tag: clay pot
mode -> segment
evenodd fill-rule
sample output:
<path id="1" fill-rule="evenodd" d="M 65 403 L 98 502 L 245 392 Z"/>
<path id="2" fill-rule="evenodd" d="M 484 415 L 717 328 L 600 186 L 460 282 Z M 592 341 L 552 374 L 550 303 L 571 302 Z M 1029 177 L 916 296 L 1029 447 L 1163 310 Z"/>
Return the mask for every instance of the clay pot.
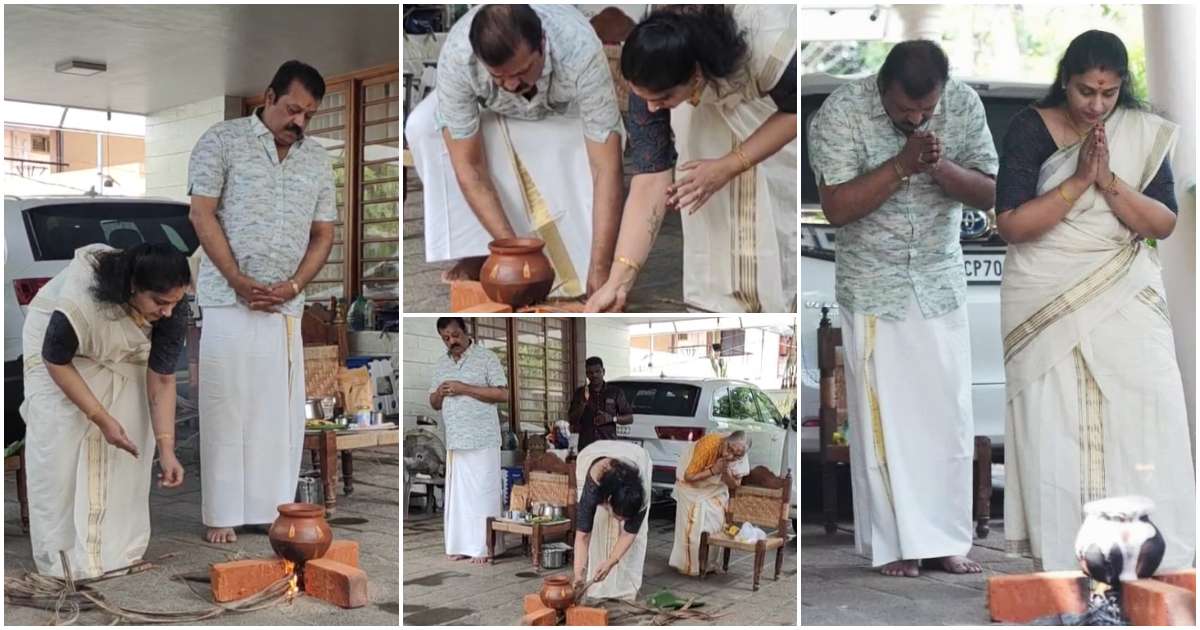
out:
<path id="1" fill-rule="evenodd" d="M 307 503 L 287 503 L 278 506 L 279 515 L 269 529 L 269 538 L 272 548 L 276 554 L 297 564 L 301 564 L 308 560 L 323 556 L 332 542 L 332 532 L 324 517 L 325 511 L 323 506 Z"/>
<path id="2" fill-rule="evenodd" d="M 574 603 L 574 592 L 570 577 L 566 575 L 554 575 L 544 579 L 543 586 L 540 592 L 540 598 L 544 605 L 558 611 L 563 611 Z"/>
<path id="3" fill-rule="evenodd" d="M 543 252 L 544 241 L 533 238 L 494 239 L 489 245 L 490 254 L 481 269 L 480 280 L 484 291 L 491 300 L 518 308 L 542 301 L 550 292 L 555 275 L 549 260 Z"/>
<path id="4" fill-rule="evenodd" d="M 1160 564 L 1165 550 L 1165 541 L 1156 526 L 1148 519 L 1155 506 L 1150 499 L 1142 496 L 1123 496 L 1092 501 L 1084 505 L 1085 517 L 1075 540 L 1075 551 L 1082 570 L 1092 578 L 1111 585 L 1151 576 Z"/>

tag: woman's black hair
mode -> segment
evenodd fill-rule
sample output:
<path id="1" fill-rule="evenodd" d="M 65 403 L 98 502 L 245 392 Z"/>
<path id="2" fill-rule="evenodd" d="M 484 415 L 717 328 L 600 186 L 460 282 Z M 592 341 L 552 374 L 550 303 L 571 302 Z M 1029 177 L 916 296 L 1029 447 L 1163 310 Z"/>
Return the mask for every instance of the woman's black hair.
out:
<path id="1" fill-rule="evenodd" d="M 611 463 L 610 467 L 601 477 L 598 486 L 598 500 L 602 503 L 607 503 L 614 514 L 626 519 L 637 518 L 645 507 L 645 493 L 638 469 L 622 461 L 614 459 Z"/>
<path id="2" fill-rule="evenodd" d="M 729 7 L 722 5 L 699 5 L 686 8 L 659 9 L 653 12 L 636 25 L 623 44 L 621 56 L 621 73 L 629 83 L 650 91 L 659 92 L 684 84 L 691 78 L 697 64 L 706 80 L 729 77 L 750 52 L 745 35 L 739 28 Z"/>
<path id="3" fill-rule="evenodd" d="M 1096 69 L 1113 71 L 1121 80 L 1116 106 L 1143 110 L 1147 106 L 1134 95 L 1126 47 L 1117 35 L 1102 30 L 1089 30 L 1072 39 L 1058 65 L 1056 76 L 1047 94 L 1036 104 L 1040 107 L 1052 107 L 1066 103 L 1065 85 L 1071 77 Z"/>
<path id="4" fill-rule="evenodd" d="M 155 244 L 143 243 L 128 249 L 102 252 L 95 255 L 95 285 L 91 288 L 94 298 L 103 303 L 118 305 L 127 303 L 135 291 L 149 291 L 161 293 L 190 284 L 191 275 L 187 257 L 176 248 L 168 244 Z"/>

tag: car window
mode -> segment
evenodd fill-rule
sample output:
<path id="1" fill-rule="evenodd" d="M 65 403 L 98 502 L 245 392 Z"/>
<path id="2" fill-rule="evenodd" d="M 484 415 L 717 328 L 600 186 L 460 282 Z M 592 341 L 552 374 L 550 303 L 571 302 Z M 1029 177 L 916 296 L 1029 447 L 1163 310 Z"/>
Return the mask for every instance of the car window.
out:
<path id="1" fill-rule="evenodd" d="M 688 417 L 694 416 L 698 405 L 700 388 L 693 385 L 670 383 L 620 381 L 608 383 L 622 390 L 635 415 L 641 414 Z"/>
<path id="2" fill-rule="evenodd" d="M 712 409 L 712 415 L 717 417 L 754 422 L 760 421 L 759 412 L 751 389 L 743 387 L 728 387 L 719 391 L 713 402 Z"/>
<path id="3" fill-rule="evenodd" d="M 79 247 L 100 243 L 124 250 L 142 243 L 167 243 L 189 256 L 198 246 L 198 241 L 188 217 L 188 206 L 184 204 L 162 203 L 91 202 L 46 205 L 31 208 L 23 211 L 23 218 L 34 259 L 39 261 L 52 260 L 70 260 Z"/>
<path id="4" fill-rule="evenodd" d="M 785 426 L 784 418 L 770 397 L 760 390 L 753 390 L 758 401 L 763 421 L 769 424 L 782 427 Z"/>

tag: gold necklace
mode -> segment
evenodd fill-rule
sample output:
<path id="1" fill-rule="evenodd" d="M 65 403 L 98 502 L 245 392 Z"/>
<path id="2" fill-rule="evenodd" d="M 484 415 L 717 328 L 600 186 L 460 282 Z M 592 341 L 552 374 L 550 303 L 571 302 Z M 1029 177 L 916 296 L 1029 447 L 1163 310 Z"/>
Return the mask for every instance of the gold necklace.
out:
<path id="1" fill-rule="evenodd" d="M 1065 112 L 1068 122 L 1072 129 L 1078 136 L 1081 142 L 1085 139 L 1087 134 L 1080 132 L 1069 109 L 1066 109 Z"/>
<path id="2" fill-rule="evenodd" d="M 699 104 L 703 87 L 703 78 L 698 78 L 694 89 L 688 100 L 688 101 L 692 106 L 696 106 Z"/>

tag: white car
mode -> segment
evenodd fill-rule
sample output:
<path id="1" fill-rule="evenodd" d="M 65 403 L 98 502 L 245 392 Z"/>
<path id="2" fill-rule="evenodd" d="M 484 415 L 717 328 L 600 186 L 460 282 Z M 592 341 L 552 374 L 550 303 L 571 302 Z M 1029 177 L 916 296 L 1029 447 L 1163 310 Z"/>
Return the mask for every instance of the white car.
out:
<path id="1" fill-rule="evenodd" d="M 813 73 L 802 78 L 802 118 L 804 126 L 801 172 L 801 256 L 801 402 L 801 452 L 812 453 L 819 451 L 819 376 L 816 335 L 823 313 L 827 313 L 833 326 L 840 326 L 840 320 L 836 302 L 834 263 L 836 228 L 828 224 L 822 212 L 815 177 L 810 165 L 807 141 L 807 129 L 813 117 L 827 96 L 837 87 L 855 78 Z M 991 437 L 994 452 L 1001 451 L 1004 442 L 1005 386 L 1000 329 L 1000 285 L 1006 245 L 996 232 L 994 209 L 964 208 L 960 239 L 963 249 L 967 288 L 967 308 L 971 337 L 972 369 L 972 396 L 975 434 Z M 999 153 L 1008 123 L 1016 113 L 1045 94 L 1048 86 L 966 80 L 980 95 L 994 142 Z"/>
<path id="2" fill-rule="evenodd" d="M 633 424 L 617 426 L 617 438 L 637 443 L 647 451 L 653 463 L 652 484 L 656 495 L 669 494 L 674 485 L 681 452 L 686 442 L 697 440 L 707 433 L 742 430 L 752 439 L 748 458 L 751 468 L 762 464 L 781 476 L 791 470 L 794 483 L 797 477 L 794 454 L 789 462 L 787 445 L 789 423 L 766 394 L 755 385 L 741 380 L 714 378 L 646 378 L 625 377 L 609 380 L 608 384 L 621 388 L 633 410 Z"/>
<path id="3" fill-rule="evenodd" d="M 81 196 L 20 197 L 5 196 L 4 327 L 5 388 L 5 414 L 6 438 L 11 442 L 14 432 L 23 434 L 23 427 L 17 414 L 18 405 L 23 396 L 20 362 L 22 351 L 22 329 L 28 304 L 46 282 L 66 267 L 79 247 L 102 242 L 121 249 L 147 242 L 170 243 L 189 256 L 198 246 L 198 240 L 188 217 L 189 205 L 162 198 Z"/>

